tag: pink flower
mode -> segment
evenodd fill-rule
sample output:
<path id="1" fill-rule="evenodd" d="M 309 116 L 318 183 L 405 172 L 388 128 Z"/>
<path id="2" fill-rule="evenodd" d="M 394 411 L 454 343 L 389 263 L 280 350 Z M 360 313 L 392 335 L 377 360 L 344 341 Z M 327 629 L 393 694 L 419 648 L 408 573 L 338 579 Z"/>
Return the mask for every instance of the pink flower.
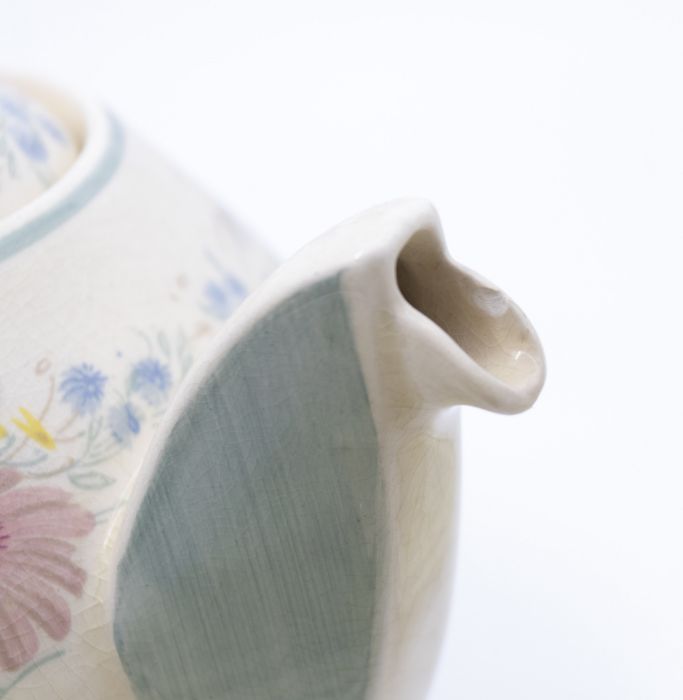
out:
<path id="1" fill-rule="evenodd" d="M 81 595 L 86 576 L 85 572 L 70 560 L 76 547 L 66 539 L 86 536 L 94 527 L 94 516 L 72 501 L 69 493 L 58 488 L 39 486 L 16 487 L 23 477 L 13 470 L 0 470 L 0 668 L 9 671 L 16 670 L 31 660 L 38 652 L 40 645 L 38 628 L 54 640 L 63 640 L 71 629 L 71 613 L 64 592 L 77 597 Z"/>

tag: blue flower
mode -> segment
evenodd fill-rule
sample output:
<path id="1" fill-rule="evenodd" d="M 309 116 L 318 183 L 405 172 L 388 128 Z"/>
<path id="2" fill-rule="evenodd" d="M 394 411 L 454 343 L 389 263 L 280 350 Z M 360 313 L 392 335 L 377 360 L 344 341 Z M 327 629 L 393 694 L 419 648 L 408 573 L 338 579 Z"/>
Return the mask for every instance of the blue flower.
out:
<path id="1" fill-rule="evenodd" d="M 1 94 L 0 97 L 0 107 L 7 114 L 21 121 L 28 122 L 28 114 L 25 106 L 9 95 Z"/>
<path id="2" fill-rule="evenodd" d="M 158 405 L 164 401 L 167 395 L 171 385 L 171 376 L 168 367 L 154 358 L 147 358 L 140 361 L 134 365 L 131 376 L 131 387 L 132 391 L 139 393 L 146 402 L 153 406 Z"/>
<path id="3" fill-rule="evenodd" d="M 70 368 L 64 375 L 63 379 L 59 386 L 63 401 L 71 405 L 74 411 L 80 415 L 91 414 L 97 409 L 101 402 L 103 395 L 104 386 L 108 378 L 91 365 L 84 363 Z"/>
<path id="4" fill-rule="evenodd" d="M 62 144 L 66 144 L 66 138 L 64 132 L 51 120 L 44 116 L 40 115 L 38 118 L 41 125 L 46 132 L 56 141 Z"/>
<path id="5" fill-rule="evenodd" d="M 204 307 L 206 311 L 220 320 L 224 320 L 228 318 L 246 295 L 246 290 L 243 284 L 231 274 L 227 273 L 222 276 L 220 282 L 211 281 L 205 286 L 204 293 Z"/>
<path id="6" fill-rule="evenodd" d="M 45 161 L 47 157 L 47 150 L 37 133 L 29 128 L 15 126 L 10 128 L 12 136 L 19 147 L 29 158 L 35 161 Z"/>
<path id="7" fill-rule="evenodd" d="M 126 446 L 130 446 L 133 437 L 140 432 L 140 422 L 136 414 L 133 406 L 130 401 L 110 409 L 108 417 L 109 428 L 114 439 L 120 444 Z"/>

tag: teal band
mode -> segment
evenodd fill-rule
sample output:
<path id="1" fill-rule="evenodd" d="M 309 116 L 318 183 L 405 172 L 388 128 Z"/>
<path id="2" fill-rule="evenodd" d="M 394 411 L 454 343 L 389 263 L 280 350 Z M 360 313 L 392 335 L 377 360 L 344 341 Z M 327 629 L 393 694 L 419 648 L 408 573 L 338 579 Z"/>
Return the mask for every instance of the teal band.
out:
<path id="1" fill-rule="evenodd" d="M 366 700 L 370 683 L 382 540 L 378 504 L 382 501 L 376 432 L 338 276 L 312 285 L 274 309 L 229 351 L 177 423 L 162 450 L 119 567 L 114 628 L 117 649 L 138 700 L 321 700 L 325 699 Z"/>
<path id="2" fill-rule="evenodd" d="M 0 262 L 8 258 L 46 236 L 84 207 L 108 182 L 116 171 L 122 159 L 125 139 L 122 126 L 113 115 L 109 115 L 109 138 L 103 154 L 93 171 L 84 178 L 74 190 L 46 211 L 18 228 L 0 237 Z"/>

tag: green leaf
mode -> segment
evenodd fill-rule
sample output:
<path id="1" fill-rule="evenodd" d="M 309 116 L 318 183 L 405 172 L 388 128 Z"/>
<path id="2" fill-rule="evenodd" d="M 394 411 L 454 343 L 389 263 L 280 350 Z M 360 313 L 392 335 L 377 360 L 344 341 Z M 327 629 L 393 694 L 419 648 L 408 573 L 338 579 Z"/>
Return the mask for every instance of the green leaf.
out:
<path id="1" fill-rule="evenodd" d="M 82 473 L 69 475 L 69 479 L 73 485 L 79 488 L 87 490 L 96 490 L 104 488 L 114 483 L 115 480 L 100 472 L 94 471 L 91 471 Z"/>
<path id="2" fill-rule="evenodd" d="M 162 330 L 157 337 L 159 346 L 161 350 L 166 357 L 170 357 L 171 351 L 169 341 L 167 336 Z"/>

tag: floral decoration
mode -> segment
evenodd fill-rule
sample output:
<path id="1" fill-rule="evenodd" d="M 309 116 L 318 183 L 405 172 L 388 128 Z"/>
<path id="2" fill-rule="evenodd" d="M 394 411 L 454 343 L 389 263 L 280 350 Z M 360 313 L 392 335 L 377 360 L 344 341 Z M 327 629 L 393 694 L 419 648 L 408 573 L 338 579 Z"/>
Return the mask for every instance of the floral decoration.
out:
<path id="1" fill-rule="evenodd" d="M 59 126 L 51 119 L 47 113 L 29 104 L 17 93 L 8 89 L 4 89 L 0 94 L 0 184 L 3 177 L 18 180 L 25 176 L 20 165 L 21 156 L 26 156 L 25 164 L 44 185 L 54 180 L 54 174 L 50 170 L 48 161 L 50 148 L 64 149 L 70 146 L 67 136 Z"/>
<path id="2" fill-rule="evenodd" d="M 246 296 L 246 289 L 243 283 L 232 273 L 228 270 L 213 256 L 208 257 L 215 270 L 215 276 L 207 282 L 204 289 L 203 309 L 218 320 L 226 320 Z"/>
<path id="3" fill-rule="evenodd" d="M 173 393 L 193 362 L 195 342 L 216 328 L 215 321 L 226 319 L 246 295 L 246 286 L 208 253 L 213 273 L 198 289 L 200 295 L 194 301 L 205 316 L 190 330 L 133 331 L 123 350 L 116 351 L 107 371 L 86 359 L 58 369 L 50 357 L 42 357 L 33 366 L 36 395 L 43 391 L 43 398 L 9 410 L 0 424 L 0 671 L 18 672 L 11 684 L 0 688 L 0 699 L 23 677 L 65 653 L 60 649 L 37 659 L 44 635 L 57 642 L 65 639 L 71 627 L 70 599 L 80 597 L 87 575 L 74 561 L 77 540 L 84 538 L 119 506 L 120 491 L 112 489 L 112 506 L 94 515 L 75 502 L 72 493 L 106 490 L 119 481 L 117 455 L 133 448 L 146 426 L 154 426 L 162 416 Z M 176 302 L 187 286 L 187 278 L 180 276 L 170 298 Z"/>
<path id="4" fill-rule="evenodd" d="M 54 373 L 50 360 L 45 358 L 36 364 L 34 372 L 45 384 L 45 401 L 36 411 L 20 406 L 9 423 L 0 425 L 0 466 L 20 470 L 29 478 L 43 478 L 66 474 L 72 487 L 89 490 L 100 489 L 114 484 L 118 477 L 101 468 L 124 449 L 131 448 L 144 423 L 157 420 L 161 416 L 170 397 L 172 389 L 186 373 L 192 362 L 191 337 L 180 331 L 173 337 L 162 331 L 152 337 L 142 332 L 136 334 L 141 352 L 138 358 L 125 361 L 117 381 L 90 363 L 77 363 L 60 373 Z"/>
<path id="5" fill-rule="evenodd" d="M 19 406 L 8 422 L 0 423 L 0 467 L 20 470 L 25 477 L 41 479 L 65 474 L 71 486 L 86 490 L 98 490 L 115 484 L 118 476 L 105 466 L 122 450 L 131 449 L 146 423 L 155 423 L 163 413 L 174 389 L 192 365 L 194 341 L 212 328 L 202 321 L 191 333 L 179 330 L 172 334 L 166 331 L 151 333 L 135 331 L 139 346 L 116 354 L 122 364 L 113 377 L 91 362 L 78 362 L 59 372 L 54 371 L 50 358 L 39 359 L 34 368 L 34 375 L 45 385 L 43 405 Z M 212 255 L 206 254 L 214 272 L 201 288 L 200 309 L 211 318 L 225 320 L 246 295 L 246 286 Z M 186 278 L 180 277 L 179 288 L 186 285 Z"/>
<path id="6" fill-rule="evenodd" d="M 140 431 L 140 419 L 136 414 L 133 405 L 127 401 L 126 403 L 111 407 L 108 414 L 108 424 L 113 438 L 120 444 L 126 447 L 130 447 L 133 439 Z"/>
<path id="7" fill-rule="evenodd" d="M 71 367 L 64 375 L 59 387 L 63 401 L 71 406 L 75 413 L 81 415 L 92 414 L 99 406 L 103 397 L 103 392 L 107 379 L 102 373 L 89 364 L 84 363 L 77 366 Z"/>
<path id="8" fill-rule="evenodd" d="M 168 366 L 153 357 L 148 357 L 136 363 L 132 370 L 131 379 L 131 390 L 140 395 L 145 402 L 152 406 L 157 406 L 163 403 L 167 396 L 172 382 L 171 375 Z"/>
<path id="9" fill-rule="evenodd" d="M 71 614 L 67 598 L 81 596 L 86 576 L 86 572 L 71 560 L 75 547 L 71 540 L 84 537 L 93 529 L 95 522 L 93 515 L 74 502 L 71 494 L 61 489 L 45 486 L 24 486 L 22 474 L 14 470 L 0 470 L 0 668 L 6 671 L 16 670 L 33 659 L 40 649 L 39 629 L 53 640 L 63 640 L 71 629 Z"/>

